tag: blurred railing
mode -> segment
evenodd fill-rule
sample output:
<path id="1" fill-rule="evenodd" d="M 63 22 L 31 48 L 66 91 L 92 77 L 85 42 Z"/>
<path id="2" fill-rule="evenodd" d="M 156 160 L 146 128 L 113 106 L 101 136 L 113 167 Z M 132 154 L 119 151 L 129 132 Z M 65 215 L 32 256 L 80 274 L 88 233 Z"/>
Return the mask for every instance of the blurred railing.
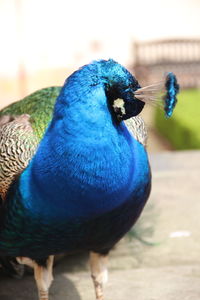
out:
<path id="1" fill-rule="evenodd" d="M 142 85 L 147 85 L 161 80 L 165 72 L 171 71 L 175 73 L 178 78 L 181 88 L 193 88 L 200 87 L 200 39 L 170 39 L 166 40 L 160 40 L 148 42 L 134 42 L 134 59 L 133 72 L 138 80 Z"/>

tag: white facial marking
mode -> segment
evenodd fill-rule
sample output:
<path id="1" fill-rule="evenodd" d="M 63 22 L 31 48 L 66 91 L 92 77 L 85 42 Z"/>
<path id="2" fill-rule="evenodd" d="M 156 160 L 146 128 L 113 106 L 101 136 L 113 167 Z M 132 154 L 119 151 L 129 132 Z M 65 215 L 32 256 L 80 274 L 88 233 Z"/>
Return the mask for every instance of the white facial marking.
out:
<path id="1" fill-rule="evenodd" d="M 114 101 L 113 106 L 114 110 L 116 108 L 120 108 L 121 110 L 122 115 L 125 115 L 126 113 L 124 105 L 124 100 L 119 98 L 115 100 Z"/>

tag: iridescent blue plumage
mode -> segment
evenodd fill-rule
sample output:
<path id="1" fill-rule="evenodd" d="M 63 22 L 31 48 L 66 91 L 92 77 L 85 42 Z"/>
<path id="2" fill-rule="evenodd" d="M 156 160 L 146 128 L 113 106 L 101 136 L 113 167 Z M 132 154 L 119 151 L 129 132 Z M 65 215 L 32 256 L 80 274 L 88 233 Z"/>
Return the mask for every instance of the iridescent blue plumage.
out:
<path id="1" fill-rule="evenodd" d="M 86 250 L 102 254 L 108 253 L 115 244 L 132 226 L 139 216 L 149 196 L 151 183 L 151 177 L 147 154 L 144 147 L 128 130 L 123 121 L 139 114 L 143 108 L 145 103 L 135 98 L 134 93 L 140 87 L 137 81 L 124 67 L 112 60 L 101 60 L 85 66 L 74 73 L 67 79 L 57 99 L 52 118 L 35 154 L 27 167 L 13 183 L 8 192 L 6 200 L 1 210 L 0 249 L 0 254 L 8 256 L 28 257 L 39 262 L 50 255 L 59 253 Z M 122 99 L 121 104 L 115 104 L 118 98 Z"/>
<path id="2" fill-rule="evenodd" d="M 120 96 L 134 108 L 127 113 L 134 115 L 138 113 L 134 110 L 142 105 L 129 94 L 139 87 L 137 82 L 128 71 L 114 61 L 99 61 L 84 67 L 70 76 L 67 80 L 56 102 L 53 118 L 37 151 L 30 164 L 10 190 L 7 203 L 6 227 L 11 229 L 2 230 L 1 235 L 0 251 L 16 256 L 29 256 L 37 258 L 65 251 L 79 250 L 99 247 L 99 251 L 105 248 L 111 248 L 135 222 L 142 209 L 148 197 L 150 181 L 150 171 L 146 152 L 143 146 L 132 137 L 123 122 L 117 121 L 111 107 L 113 99 Z M 101 241 L 92 241 L 91 230 L 102 236 Z M 122 219 L 122 225 L 118 220 L 116 225 L 112 215 L 117 211 L 115 218 Z M 98 219 L 103 223 L 99 233 L 99 226 L 95 225 Z M 119 208 L 125 208 L 126 213 L 122 217 Z M 135 207 L 131 213 L 125 207 Z M 111 219 L 108 223 L 104 222 L 108 217 Z M 116 229 L 111 231 L 109 226 Z M 12 210 L 16 206 L 21 208 Z M 16 242 L 12 245 L 13 238 Z M 23 241 L 19 237 L 23 235 Z M 108 237 L 106 232 L 110 232 Z M 107 239 L 102 238 L 106 235 Z"/>

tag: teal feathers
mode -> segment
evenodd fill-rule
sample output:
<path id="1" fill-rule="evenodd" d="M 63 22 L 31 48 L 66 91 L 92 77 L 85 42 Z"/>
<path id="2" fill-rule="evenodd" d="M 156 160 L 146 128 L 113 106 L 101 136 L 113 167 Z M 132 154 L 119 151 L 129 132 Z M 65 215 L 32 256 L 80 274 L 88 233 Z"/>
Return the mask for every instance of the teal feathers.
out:
<path id="1" fill-rule="evenodd" d="M 179 91 L 179 86 L 177 82 L 176 76 L 171 72 L 167 74 L 166 79 L 165 87 L 166 89 L 166 94 L 163 99 L 164 99 L 164 107 L 165 113 L 167 117 L 171 117 L 174 109 L 177 102 L 177 100 L 176 96 Z"/>

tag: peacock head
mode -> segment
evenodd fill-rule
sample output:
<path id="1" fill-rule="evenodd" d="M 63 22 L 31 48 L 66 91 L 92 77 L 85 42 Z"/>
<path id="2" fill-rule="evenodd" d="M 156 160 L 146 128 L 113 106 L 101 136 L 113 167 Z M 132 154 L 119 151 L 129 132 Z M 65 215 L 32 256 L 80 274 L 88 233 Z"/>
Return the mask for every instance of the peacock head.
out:
<path id="1" fill-rule="evenodd" d="M 75 105 L 78 106 L 79 117 L 80 119 L 80 112 L 85 114 L 89 106 L 91 114 L 88 114 L 90 118 L 94 111 L 90 109 L 94 106 L 94 102 L 90 99 L 103 99 L 103 105 L 107 104 L 114 118 L 119 122 L 138 115 L 143 109 L 146 104 L 164 106 L 165 115 L 170 118 L 177 102 L 176 96 L 179 91 L 179 86 L 175 75 L 170 72 L 158 83 L 143 87 L 141 87 L 136 79 L 128 70 L 118 63 L 111 59 L 108 60 L 100 60 L 84 66 L 68 77 L 60 93 L 56 106 L 56 119 L 66 111 L 69 117 L 69 109 L 67 108 L 74 107 L 71 111 L 75 118 L 74 109 Z M 101 105 L 102 101 L 96 101 Z"/>
<path id="2" fill-rule="evenodd" d="M 104 60 L 98 61 L 100 69 L 101 79 L 105 86 L 105 90 L 107 98 L 112 110 L 118 121 L 126 120 L 139 114 L 142 110 L 145 104 L 146 103 L 140 100 L 135 97 L 134 92 L 141 87 L 136 79 L 128 70 L 118 63 L 111 59 L 107 60 L 109 61 Z"/>

